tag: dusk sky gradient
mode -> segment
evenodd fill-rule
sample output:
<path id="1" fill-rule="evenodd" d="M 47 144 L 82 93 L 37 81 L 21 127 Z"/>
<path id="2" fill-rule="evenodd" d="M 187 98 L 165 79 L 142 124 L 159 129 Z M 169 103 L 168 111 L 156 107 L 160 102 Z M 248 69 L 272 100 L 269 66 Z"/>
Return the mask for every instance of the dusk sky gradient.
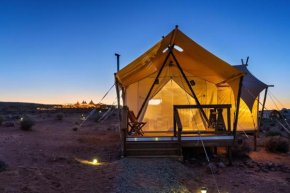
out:
<path id="1" fill-rule="evenodd" d="M 0 101 L 32 102 L 52 104 L 73 103 L 84 100 L 98 102 L 108 89 L 113 85 L 114 79 L 113 74 L 116 70 L 116 60 L 115 53 L 121 54 L 121 68 L 128 64 L 160 40 L 162 36 L 167 34 L 178 24 L 180 30 L 196 42 L 220 58 L 232 65 L 241 64 L 241 58 L 250 57 L 248 68 L 254 75 L 267 84 L 276 85 L 270 90 L 286 107 L 290 108 L 290 0 L 273 1 L 261 0 L 198 1 L 194 0 L 166 1 L 124 1 L 99 1 L 85 0 L 79 1 L 41 0 L 0 0 Z M 115 97 L 115 90 L 113 90 L 104 102 L 111 103 Z M 268 98 L 267 108 L 274 108 L 273 102 Z"/>

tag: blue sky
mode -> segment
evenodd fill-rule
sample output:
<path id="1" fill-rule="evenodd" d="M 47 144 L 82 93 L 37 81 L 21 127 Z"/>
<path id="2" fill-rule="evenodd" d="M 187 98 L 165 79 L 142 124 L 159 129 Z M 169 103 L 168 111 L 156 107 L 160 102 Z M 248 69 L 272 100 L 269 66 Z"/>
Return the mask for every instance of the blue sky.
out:
<path id="1" fill-rule="evenodd" d="M 253 1 L 249 0 L 185 1 L 148 1 L 95 1 L 85 0 L 81 1 L 33 0 L 0 0 L 0 101 L 9 101 L 49 103 L 68 103 L 92 99 L 97 103 L 113 83 L 113 74 L 116 70 L 116 60 L 115 53 L 121 54 L 121 67 L 125 66 L 148 49 L 173 29 L 175 25 L 179 24 L 179 29 L 205 48 L 227 62 L 233 65 L 240 64 L 240 59 L 250 56 L 249 65 L 250 71 L 267 84 L 272 84 L 276 86 L 270 90 L 284 105 L 290 108 L 290 84 L 288 83 L 290 68 L 290 1 L 285 0 L 273 1 L 262 0 Z M 114 99 L 114 90 L 104 102 L 111 103 Z M 273 107 L 269 98 L 268 107 Z"/>

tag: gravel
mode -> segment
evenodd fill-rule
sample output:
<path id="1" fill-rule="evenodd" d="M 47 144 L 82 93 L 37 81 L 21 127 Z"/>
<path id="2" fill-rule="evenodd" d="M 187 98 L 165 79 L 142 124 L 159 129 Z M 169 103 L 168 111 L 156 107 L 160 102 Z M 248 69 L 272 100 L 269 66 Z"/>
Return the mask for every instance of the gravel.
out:
<path id="1" fill-rule="evenodd" d="M 161 192 L 159 193 L 172 192 L 183 192 L 185 193 L 190 192 L 187 188 L 182 182 L 182 178 L 186 177 L 187 179 L 191 179 L 191 184 L 198 182 L 194 182 L 195 174 L 182 164 L 176 161 L 164 158 L 165 159 L 140 159 L 134 158 L 127 159 L 125 158 L 121 160 L 120 159 L 118 164 L 122 169 L 121 175 L 116 178 L 117 187 L 115 192 L 138 193 Z"/>

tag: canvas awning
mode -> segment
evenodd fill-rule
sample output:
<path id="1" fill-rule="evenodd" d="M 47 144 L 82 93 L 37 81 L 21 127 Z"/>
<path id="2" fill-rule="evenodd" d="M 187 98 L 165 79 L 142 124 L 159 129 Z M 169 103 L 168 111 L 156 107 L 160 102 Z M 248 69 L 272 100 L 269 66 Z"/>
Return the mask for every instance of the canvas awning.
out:
<path id="1" fill-rule="evenodd" d="M 246 73 L 246 74 L 243 79 L 243 85 L 241 94 L 241 98 L 242 98 L 249 108 L 251 111 L 255 101 L 261 92 L 266 88 L 267 88 L 267 85 L 258 79 L 253 75 L 252 74 L 245 65 L 236 65 L 235 68 L 240 70 Z"/>

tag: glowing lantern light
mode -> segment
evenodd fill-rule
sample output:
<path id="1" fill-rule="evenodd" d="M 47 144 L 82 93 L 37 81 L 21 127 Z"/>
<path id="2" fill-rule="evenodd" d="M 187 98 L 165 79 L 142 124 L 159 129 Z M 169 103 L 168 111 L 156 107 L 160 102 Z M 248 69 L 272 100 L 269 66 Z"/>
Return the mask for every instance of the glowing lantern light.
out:
<path id="1" fill-rule="evenodd" d="M 102 113 L 101 109 L 99 112 L 100 113 Z"/>
<path id="2" fill-rule="evenodd" d="M 157 136 L 155 139 L 157 142 L 159 140 Z"/>
<path id="3" fill-rule="evenodd" d="M 93 162 L 92 162 L 95 166 L 98 162 L 98 160 L 97 159 L 93 159 Z"/>
<path id="4" fill-rule="evenodd" d="M 207 193 L 208 188 L 204 187 L 203 187 L 199 190 L 201 190 L 201 193 Z"/>
<path id="5" fill-rule="evenodd" d="M 137 141 L 137 138 L 134 138 L 134 141 Z"/>
<path id="6" fill-rule="evenodd" d="M 23 118 L 20 118 L 20 121 L 23 121 Z"/>

